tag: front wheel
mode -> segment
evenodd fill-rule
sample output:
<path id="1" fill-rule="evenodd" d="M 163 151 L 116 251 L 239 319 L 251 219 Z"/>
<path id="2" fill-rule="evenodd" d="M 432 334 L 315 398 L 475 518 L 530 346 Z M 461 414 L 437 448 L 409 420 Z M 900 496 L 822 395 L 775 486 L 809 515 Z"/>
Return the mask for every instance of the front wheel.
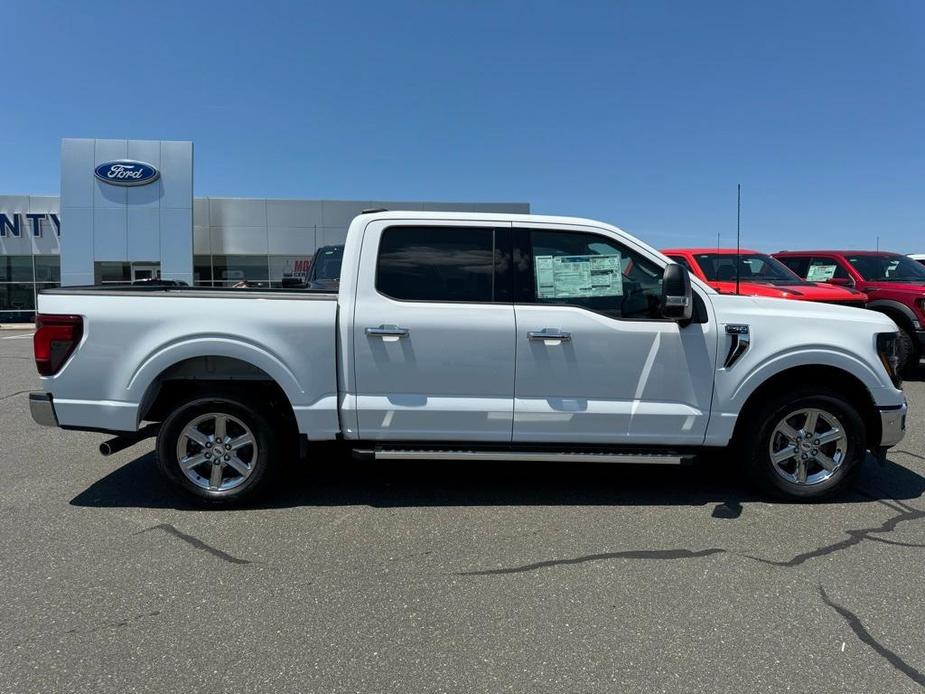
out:
<path id="1" fill-rule="evenodd" d="M 838 392 L 820 387 L 805 387 L 770 397 L 746 422 L 747 430 L 743 441 L 748 473 L 752 480 L 765 490 L 779 497 L 802 501 L 817 500 L 837 494 L 851 484 L 866 454 L 866 433 L 863 419 L 854 404 Z"/>
<path id="2" fill-rule="evenodd" d="M 907 330 L 900 327 L 898 341 L 898 366 L 900 373 L 907 374 L 913 371 L 918 364 L 920 356 L 915 339 Z"/>
<path id="3" fill-rule="evenodd" d="M 157 439 L 157 463 L 160 470 L 169 481 L 187 493 L 214 505 L 238 503 L 253 496 L 265 484 L 271 467 L 280 453 L 276 428 L 264 413 L 241 400 L 224 395 L 198 397 L 182 404 L 162 423 Z"/>

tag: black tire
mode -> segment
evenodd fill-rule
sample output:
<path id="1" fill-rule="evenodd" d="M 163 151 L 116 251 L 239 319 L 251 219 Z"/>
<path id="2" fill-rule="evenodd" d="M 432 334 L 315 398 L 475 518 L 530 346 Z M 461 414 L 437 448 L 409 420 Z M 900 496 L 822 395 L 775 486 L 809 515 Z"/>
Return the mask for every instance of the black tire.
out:
<path id="1" fill-rule="evenodd" d="M 771 395 L 747 415 L 740 446 L 749 479 L 765 492 L 782 499 L 793 501 L 816 501 L 836 495 L 852 485 L 866 454 L 866 431 L 863 418 L 855 405 L 841 393 L 828 387 L 807 385 Z M 784 477 L 790 470 L 781 470 L 772 463 L 770 451 L 771 437 L 779 423 L 791 414 L 806 409 L 820 410 L 837 420 L 845 434 L 846 444 L 825 444 L 817 449 L 834 455 L 836 450 L 843 450 L 840 465 L 825 479 L 820 479 L 828 472 L 813 458 L 806 462 L 807 472 L 814 471 L 806 480 L 818 475 L 820 481 L 808 484 L 799 484 Z M 794 466 L 800 464 L 795 454 L 792 462 Z M 786 440 L 780 438 L 783 434 L 776 434 L 776 442 Z M 797 415 L 793 422 L 798 422 L 801 415 Z M 788 461 L 781 466 L 786 467 L 792 464 Z"/>
<path id="2" fill-rule="evenodd" d="M 199 395 L 177 406 L 163 422 L 158 434 L 156 446 L 156 459 L 159 470 L 171 483 L 183 492 L 210 506 L 235 505 L 254 498 L 266 487 L 286 448 L 283 444 L 287 439 L 284 435 L 285 427 L 272 420 L 273 411 L 261 400 L 251 404 L 238 395 L 222 393 Z M 226 488 L 212 486 L 206 476 L 212 473 L 216 451 L 232 444 L 220 445 L 213 440 L 217 423 L 214 417 L 210 436 L 209 417 L 214 414 L 225 418 L 226 439 L 242 441 L 243 432 L 250 433 L 254 443 L 243 447 L 237 451 L 227 451 L 220 464 L 223 484 L 232 485 Z M 182 446 L 192 460 L 197 453 L 209 454 L 210 458 L 193 468 L 192 474 L 199 482 L 193 480 L 181 469 L 178 446 Z M 205 434 L 209 444 L 204 447 L 183 434 L 187 426 L 202 419 L 197 428 L 197 434 Z M 240 473 L 229 463 L 224 462 L 233 452 L 235 464 L 242 462 L 251 467 L 246 475 Z M 203 482 L 210 485 L 206 488 L 201 486 Z"/>
<path id="3" fill-rule="evenodd" d="M 913 371 L 918 365 L 920 356 L 917 348 L 915 339 L 906 329 L 900 328 L 898 342 L 898 363 L 900 374 L 908 374 Z"/>

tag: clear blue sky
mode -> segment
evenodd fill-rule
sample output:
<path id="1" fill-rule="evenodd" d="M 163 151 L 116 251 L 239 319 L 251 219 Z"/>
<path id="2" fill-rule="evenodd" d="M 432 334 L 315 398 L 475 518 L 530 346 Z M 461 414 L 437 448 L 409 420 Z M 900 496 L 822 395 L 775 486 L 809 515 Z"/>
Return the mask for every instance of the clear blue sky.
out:
<path id="1" fill-rule="evenodd" d="M 712 245 L 719 231 L 726 243 L 734 242 L 736 182 L 743 185 L 743 245 L 769 250 L 817 246 L 872 247 L 879 233 L 881 247 L 925 252 L 925 3 L 920 0 L 759 2 L 744 1 L 478 2 L 220 2 L 153 0 L 65 2 L 6 0 L 0 13 L 3 97 L 0 112 L 0 193 L 57 193 L 60 137 L 187 139 L 195 142 L 195 195 L 318 198 L 530 201 L 536 213 L 587 215 L 614 223 L 656 245 Z"/>

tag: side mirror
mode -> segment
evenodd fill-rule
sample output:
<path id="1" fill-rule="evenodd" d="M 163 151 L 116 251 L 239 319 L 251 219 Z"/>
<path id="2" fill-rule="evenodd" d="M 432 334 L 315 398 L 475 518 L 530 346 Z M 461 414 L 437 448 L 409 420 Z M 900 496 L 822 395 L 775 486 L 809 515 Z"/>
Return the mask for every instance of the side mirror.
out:
<path id="1" fill-rule="evenodd" d="M 849 287 L 853 286 L 853 282 L 847 278 L 836 278 L 834 277 L 827 280 L 826 282 L 830 284 L 845 287 Z"/>
<path id="2" fill-rule="evenodd" d="M 661 307 L 663 317 L 681 322 L 691 320 L 693 311 L 693 298 L 690 278 L 688 270 L 680 264 L 673 263 L 666 266 L 663 273 Z"/>

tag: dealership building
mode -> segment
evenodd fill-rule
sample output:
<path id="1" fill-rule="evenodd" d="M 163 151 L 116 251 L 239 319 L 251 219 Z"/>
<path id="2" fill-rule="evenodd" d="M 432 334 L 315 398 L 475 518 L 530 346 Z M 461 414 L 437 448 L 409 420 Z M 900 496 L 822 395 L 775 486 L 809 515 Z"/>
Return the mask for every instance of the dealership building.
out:
<path id="1" fill-rule="evenodd" d="M 242 280 L 265 286 L 280 286 L 285 277 L 304 278 L 317 247 L 343 243 L 351 219 L 366 208 L 409 210 L 529 213 L 529 203 L 286 199 L 193 197 L 193 147 L 191 142 L 137 140 L 67 139 L 62 141 L 60 196 L 36 195 L 0 195 L 0 323 L 32 319 L 38 291 L 47 287 L 130 282 L 158 277 L 204 286 L 230 286 Z"/>

